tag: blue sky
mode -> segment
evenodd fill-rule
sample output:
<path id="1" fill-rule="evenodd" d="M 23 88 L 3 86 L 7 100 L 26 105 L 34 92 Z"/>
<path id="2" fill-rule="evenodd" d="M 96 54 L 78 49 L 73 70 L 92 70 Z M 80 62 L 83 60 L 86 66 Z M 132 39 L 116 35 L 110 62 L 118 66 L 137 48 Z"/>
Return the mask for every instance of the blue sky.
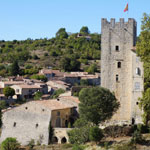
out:
<path id="1" fill-rule="evenodd" d="M 92 33 L 95 32 L 101 33 L 101 18 L 107 18 L 108 20 L 111 18 L 116 18 L 117 21 L 119 21 L 119 18 L 125 18 L 126 22 L 128 18 L 135 18 L 138 24 L 138 35 L 140 32 L 141 19 L 144 12 L 150 14 L 150 0 L 143 0 L 145 1 L 139 0 L 0 0 L 0 40 L 12 40 L 16 39 L 19 40 L 23 40 L 29 38 L 36 39 L 43 38 L 47 37 L 48 38 L 54 37 L 59 28 L 64 27 L 66 28 L 66 31 L 74 33 L 78 32 L 82 26 L 87 26 Z M 124 13 L 123 11 L 128 1 L 129 5 L 129 13 Z"/>

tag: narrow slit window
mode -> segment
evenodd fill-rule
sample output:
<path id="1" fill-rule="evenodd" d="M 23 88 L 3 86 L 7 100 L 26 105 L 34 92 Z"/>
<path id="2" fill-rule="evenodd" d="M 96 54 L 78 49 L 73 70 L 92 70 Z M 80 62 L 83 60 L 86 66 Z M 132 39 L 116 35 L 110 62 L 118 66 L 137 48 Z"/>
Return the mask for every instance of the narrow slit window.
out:
<path id="1" fill-rule="evenodd" d="M 120 81 L 119 80 L 119 75 L 116 75 L 116 82 Z"/>
<path id="2" fill-rule="evenodd" d="M 120 46 L 116 45 L 115 50 L 118 51 L 119 51 L 119 47 Z"/>
<path id="3" fill-rule="evenodd" d="M 16 127 L 16 122 L 14 122 L 13 126 Z"/>
<path id="4" fill-rule="evenodd" d="M 140 75 L 139 76 L 141 75 L 141 71 L 140 68 L 136 68 L 136 75 Z"/>
<path id="5" fill-rule="evenodd" d="M 118 68 L 121 68 L 121 62 L 118 62 L 117 65 Z"/>

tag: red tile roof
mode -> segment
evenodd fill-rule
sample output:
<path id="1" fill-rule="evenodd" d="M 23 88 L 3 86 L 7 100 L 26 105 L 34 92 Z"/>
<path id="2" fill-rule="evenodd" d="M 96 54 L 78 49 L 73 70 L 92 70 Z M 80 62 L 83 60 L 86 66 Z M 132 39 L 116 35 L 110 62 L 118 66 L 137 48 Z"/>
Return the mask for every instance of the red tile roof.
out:
<path id="1" fill-rule="evenodd" d="M 73 108 L 73 106 L 67 104 L 63 104 L 63 103 L 57 100 L 43 100 L 41 101 L 36 101 L 37 104 L 40 104 L 40 106 L 43 106 L 51 110 L 57 110 L 62 109 Z"/>

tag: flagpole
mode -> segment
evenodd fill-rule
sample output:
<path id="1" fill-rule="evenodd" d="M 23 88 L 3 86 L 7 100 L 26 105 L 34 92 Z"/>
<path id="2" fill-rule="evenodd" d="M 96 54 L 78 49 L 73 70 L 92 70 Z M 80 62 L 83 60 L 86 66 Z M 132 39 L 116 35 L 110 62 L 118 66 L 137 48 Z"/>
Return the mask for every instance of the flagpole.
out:
<path id="1" fill-rule="evenodd" d="M 128 1 L 128 18 L 129 16 L 129 0 Z"/>

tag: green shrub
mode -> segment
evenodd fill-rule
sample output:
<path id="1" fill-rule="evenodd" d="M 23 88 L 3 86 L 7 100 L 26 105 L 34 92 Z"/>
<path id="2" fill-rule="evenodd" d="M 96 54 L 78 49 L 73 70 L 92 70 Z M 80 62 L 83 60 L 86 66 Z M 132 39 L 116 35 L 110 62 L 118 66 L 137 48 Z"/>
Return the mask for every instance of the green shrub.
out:
<path id="1" fill-rule="evenodd" d="M 90 65 L 90 66 L 87 70 L 88 73 L 93 74 L 96 72 L 97 72 L 97 65 L 95 64 L 94 64 Z"/>
<path id="2" fill-rule="evenodd" d="M 85 146 L 75 144 L 75 146 L 74 144 L 72 150 L 84 150 L 85 148 Z"/>
<path id="3" fill-rule="evenodd" d="M 86 79 L 81 79 L 80 81 L 80 85 L 83 86 L 88 86 L 89 84 L 88 80 Z"/>
<path id="4" fill-rule="evenodd" d="M 78 128 L 72 129 L 72 130 L 68 132 L 69 140 L 71 144 L 82 144 L 88 141 L 89 141 L 89 127 L 80 127 L 82 128 Z"/>
<path id="5" fill-rule="evenodd" d="M 148 127 L 146 125 L 142 124 L 137 124 L 137 130 L 141 133 L 148 133 Z"/>
<path id="6" fill-rule="evenodd" d="M 73 145 L 71 144 L 63 144 L 62 147 L 63 150 L 65 150 L 69 148 L 72 148 Z"/>
<path id="7" fill-rule="evenodd" d="M 50 56 L 54 56 L 54 57 L 58 56 L 57 52 L 53 50 L 51 51 L 50 52 Z"/>
<path id="8" fill-rule="evenodd" d="M 20 145 L 16 139 L 16 138 L 9 137 L 7 138 L 2 142 L 1 146 L 1 150 L 19 150 Z"/>
<path id="9" fill-rule="evenodd" d="M 48 56 L 48 53 L 44 53 L 44 56 Z"/>
<path id="10" fill-rule="evenodd" d="M 68 126 L 68 128 L 71 128 L 71 123 L 69 121 Z"/>
<path id="11" fill-rule="evenodd" d="M 137 144 L 135 143 L 141 144 L 145 141 L 141 133 L 139 132 L 141 131 L 136 130 L 133 134 L 131 140 L 131 144 Z"/>
<path id="12" fill-rule="evenodd" d="M 43 94 L 40 92 L 36 92 L 35 97 L 34 95 L 34 100 L 40 100 Z"/>
<path id="13" fill-rule="evenodd" d="M 28 75 L 37 74 L 39 72 L 38 68 L 32 68 L 28 69 L 24 69 L 24 74 L 30 74 Z"/>
<path id="14" fill-rule="evenodd" d="M 104 142 L 104 148 L 107 150 L 109 149 L 109 142 L 105 141 L 107 142 Z"/>
<path id="15" fill-rule="evenodd" d="M 129 143 L 125 144 L 117 145 L 114 147 L 114 150 L 135 150 L 136 148 L 136 146 Z"/>
<path id="16" fill-rule="evenodd" d="M 25 67 L 25 69 L 30 69 L 34 67 L 30 64 L 26 64 Z"/>
<path id="17" fill-rule="evenodd" d="M 52 95 L 53 100 L 54 99 L 58 97 L 60 97 L 58 96 L 66 91 L 62 89 L 59 89 L 55 91 L 54 92 Z"/>
<path id="18" fill-rule="evenodd" d="M 107 137 L 113 137 L 113 138 L 121 136 L 131 136 L 134 131 L 134 125 L 133 127 L 131 126 L 123 126 L 113 125 L 115 126 L 111 125 L 113 126 L 109 126 L 105 128 L 104 129 L 104 135 Z"/>
<path id="19" fill-rule="evenodd" d="M 39 59 L 39 58 L 35 53 L 33 56 L 34 61 L 35 60 Z"/>
<path id="20" fill-rule="evenodd" d="M 101 129 L 97 126 L 93 127 L 91 127 L 89 131 L 89 140 L 92 141 L 98 142 L 99 141 L 103 138 L 103 134 Z"/>
<path id="21" fill-rule="evenodd" d="M 47 77 L 43 75 L 39 75 L 35 74 L 36 75 L 33 75 L 29 78 L 33 79 L 40 80 L 44 82 L 48 81 L 47 80 Z"/>
<path id="22" fill-rule="evenodd" d="M 88 65 L 88 60 L 86 59 L 80 59 L 80 62 L 86 65 Z"/>
<path id="23" fill-rule="evenodd" d="M 0 103 L 0 108 L 1 110 L 6 108 L 7 106 L 7 104 L 5 100 L 1 100 Z"/>
<path id="24" fill-rule="evenodd" d="M 30 150 L 32 150 L 35 145 L 35 143 L 34 139 L 31 139 L 28 143 L 28 145 L 26 146 L 28 146 Z"/>

